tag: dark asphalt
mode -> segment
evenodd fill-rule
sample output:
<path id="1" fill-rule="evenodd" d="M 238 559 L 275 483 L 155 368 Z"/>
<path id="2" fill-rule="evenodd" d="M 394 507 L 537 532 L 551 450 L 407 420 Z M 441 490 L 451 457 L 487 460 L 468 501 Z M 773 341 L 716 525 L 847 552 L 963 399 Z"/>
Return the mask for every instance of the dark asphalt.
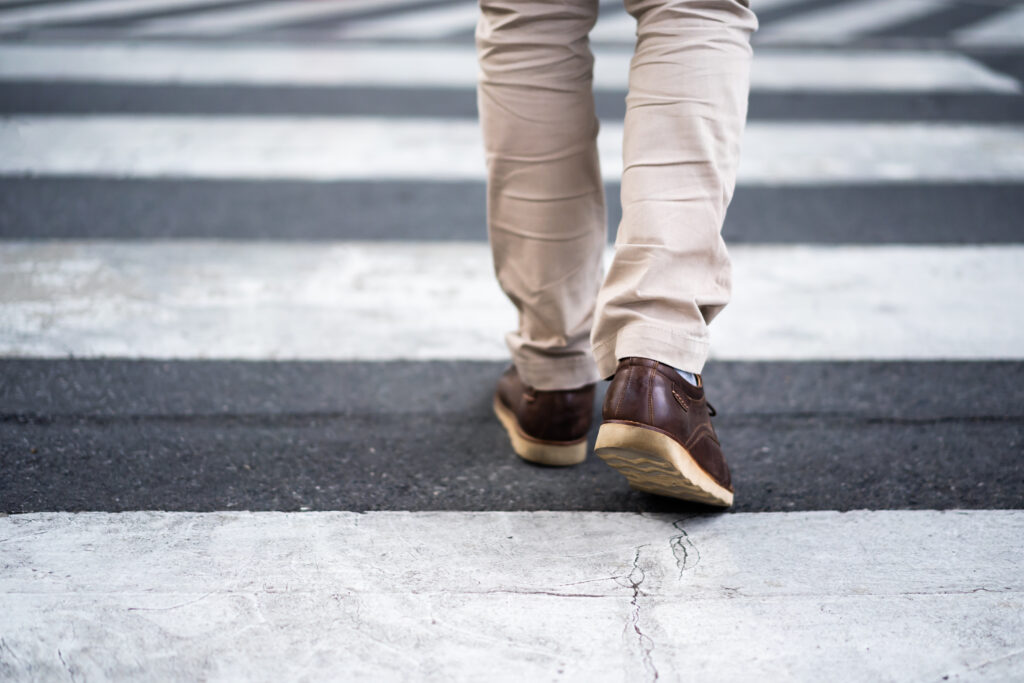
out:
<path id="1" fill-rule="evenodd" d="M 0 85 L 0 114 L 115 114 L 262 115 L 323 116 L 360 115 L 388 117 L 435 117 L 476 119 L 476 95 L 472 89 L 343 87 L 284 87 L 116 84 L 83 82 L 60 83 L 25 81 Z M 1011 94 L 961 93 L 854 93 L 754 92 L 750 95 L 749 120 L 765 120 L 987 122 L 1018 122 L 1024 119 L 1024 98 Z M 625 113 L 625 91 L 595 93 L 597 116 L 609 120 L 621 120 Z"/>
<path id="2" fill-rule="evenodd" d="M 677 502 L 630 491 L 624 480 L 594 457 L 575 469 L 551 469 L 527 465 L 512 453 L 488 406 L 493 383 L 504 364 L 489 362 L 398 362 L 380 363 L 57 360 L 0 360 L 0 510 L 7 512 L 55 510 L 290 510 L 299 508 L 358 510 L 572 510 L 673 511 L 689 508 Z M 733 467 L 738 494 L 735 510 L 1021 508 L 1024 498 L 1024 362 L 712 363 L 705 372 L 710 399 L 720 411 L 715 423 Z"/>
<path id="3" fill-rule="evenodd" d="M 936 12 L 930 12 L 922 16 L 916 16 L 903 21 L 890 24 L 883 28 L 868 32 L 864 35 L 878 37 L 891 37 L 903 39 L 926 38 L 940 38 L 965 25 L 982 21 L 1005 10 L 1005 6 L 1000 3 L 981 3 L 967 2 L 936 8 Z"/>
<path id="4" fill-rule="evenodd" d="M 5 178 L 0 184 L 0 239 L 200 238 L 292 240 L 486 240 L 484 182 L 324 182 L 106 179 L 98 178 Z M 905 244 L 1004 244 L 1024 241 L 1024 185 L 1011 183 L 953 184 L 896 184 L 824 186 L 739 187 L 728 210 L 723 231 L 728 243 Z M 610 242 L 621 215 L 618 184 L 606 186 Z"/>

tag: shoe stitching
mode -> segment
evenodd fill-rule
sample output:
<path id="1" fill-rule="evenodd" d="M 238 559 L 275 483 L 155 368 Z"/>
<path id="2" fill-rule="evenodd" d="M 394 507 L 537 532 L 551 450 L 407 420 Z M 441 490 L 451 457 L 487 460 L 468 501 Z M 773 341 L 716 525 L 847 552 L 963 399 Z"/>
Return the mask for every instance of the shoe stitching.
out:
<path id="1" fill-rule="evenodd" d="M 712 428 L 706 424 L 700 424 L 694 429 L 686 443 L 684 445 L 689 451 L 692 446 L 695 446 L 704 437 L 710 438 L 716 444 L 720 446 L 720 444 Z"/>
<path id="2" fill-rule="evenodd" d="M 653 399 L 654 389 L 654 383 L 656 372 L 656 367 L 651 367 L 650 372 L 648 389 L 647 387 L 648 395 L 649 423 L 654 424 L 655 421 L 654 416 L 654 403 Z"/>
<path id="3" fill-rule="evenodd" d="M 676 401 L 685 413 L 689 411 L 686 403 L 684 398 L 672 387 L 671 392 Z"/>
<path id="4" fill-rule="evenodd" d="M 631 384 L 633 370 L 633 366 L 629 364 L 626 379 L 626 385 L 619 397 L 614 410 L 614 415 L 620 415 L 621 404 L 625 397 Z"/>

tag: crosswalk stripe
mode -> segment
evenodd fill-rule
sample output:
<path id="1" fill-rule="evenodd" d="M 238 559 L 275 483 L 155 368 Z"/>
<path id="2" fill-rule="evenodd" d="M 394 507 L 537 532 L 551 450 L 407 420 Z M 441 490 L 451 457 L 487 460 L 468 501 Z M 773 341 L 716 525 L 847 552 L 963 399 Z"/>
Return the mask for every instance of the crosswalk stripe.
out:
<path id="1" fill-rule="evenodd" d="M 113 43 L 98 44 L 0 44 L 0 76 L 2 80 L 92 81 L 96 82 L 318 86 L 342 86 L 474 88 L 477 77 L 476 53 L 469 47 L 283 47 L 270 45 L 217 47 L 168 43 Z M 937 51 L 841 51 L 760 49 L 753 63 L 752 89 L 756 91 L 893 92 L 973 92 L 1020 93 L 1022 85 L 1011 76 L 994 71 L 967 56 Z M 625 91 L 628 80 L 630 52 L 605 48 L 596 50 L 595 89 Z"/>
<path id="2" fill-rule="evenodd" d="M 177 513 L 155 512 L 16 515 L 0 519 L 6 566 L 0 577 L 0 601 L 5 617 L 6 670 L 14 679 L 55 678 L 69 670 L 85 678 L 133 678 L 141 669 L 159 679 L 430 678 L 465 680 L 487 675 L 499 679 L 652 680 L 680 670 L 699 678 L 715 678 L 725 669 L 737 680 L 762 677 L 766 666 L 799 679 L 827 679 L 837 668 L 850 678 L 937 679 L 962 675 L 1012 679 L 1020 672 L 1021 578 L 1022 511 L 858 511 L 727 515 L 690 518 L 584 512 L 511 513 Z M 958 571 L 949 571 L 951 551 Z"/>
<path id="3" fill-rule="evenodd" d="M 948 596 L 984 586 L 1011 598 L 1024 590 L 1020 567 L 1024 552 L 1017 540 L 1024 531 L 1024 510 L 920 511 L 864 510 L 847 512 L 742 513 L 688 518 L 597 512 L 315 512 L 288 515 L 275 512 L 214 512 L 36 513 L 0 518 L 0 538 L 8 551 L 54 571 L 2 575 L 0 593 L 90 593 L 123 590 L 137 596 L 149 585 L 164 603 L 169 593 L 233 592 L 252 588 L 251 579 L 298 571 L 304 578 L 292 585 L 332 591 L 343 585 L 368 591 L 512 592 L 514 587 L 632 599 L 632 587 L 617 580 L 635 564 L 638 545 L 651 582 L 646 593 L 662 598 L 697 600 L 831 595 L 835 597 L 890 596 L 901 593 Z M 949 573 L 948 549 L 956 545 L 964 571 Z M 727 575 L 739 583 L 738 594 L 722 594 L 720 583 Z M 494 543 L 507 549 L 506 562 L 491 565 Z M 787 538 L 788 553 L 778 554 L 778 538 Z M 379 573 L 365 573 L 362 560 L 377 565 Z M 393 558 L 390 566 L 375 563 L 382 554 Z M 763 572 L 764 563 L 771 563 L 776 571 Z M 680 544 L 695 555 L 685 559 Z M 893 572 L 893 565 L 914 571 Z M 242 574 L 224 569 L 246 567 Z M 181 567 L 168 553 L 190 566 Z M 747 561 L 734 561 L 740 551 Z M 594 538 L 607 539 L 595 548 Z M 875 551 L 865 555 L 864 543 Z"/>
<path id="4" fill-rule="evenodd" d="M 759 13 L 768 10 L 773 10 L 801 3 L 806 0 L 753 0 L 751 7 L 756 13 Z"/>
<path id="5" fill-rule="evenodd" d="M 411 0 L 288 0 L 290 1 L 228 8 L 179 17 L 158 18 L 138 23 L 126 31 L 133 36 L 154 36 L 199 35 L 203 36 L 226 35 L 276 27 L 293 23 L 318 19 L 343 19 L 348 15 L 368 10 L 376 10 L 408 4 Z M 284 52 L 294 49 L 290 47 L 279 51 Z"/>
<path id="6" fill-rule="evenodd" d="M 1024 6 L 1012 6 L 986 19 L 953 32 L 954 39 L 960 44 L 974 46 L 1003 46 L 1024 47 Z"/>
<path id="7" fill-rule="evenodd" d="M 217 4 L 224 0 L 92 0 L 69 3 L 53 3 L 15 8 L 0 12 L 0 32 L 5 31 L 18 30 L 39 25 L 90 20 L 95 20 L 144 14 L 149 12 L 195 8 Z"/>
<path id="8" fill-rule="evenodd" d="M 783 42 L 795 40 L 817 43 L 844 42 L 864 33 L 884 28 L 890 25 L 929 14 L 948 5 L 948 0 L 854 0 L 815 10 L 808 11 L 760 28 L 755 37 L 759 43 Z"/>
<path id="9" fill-rule="evenodd" d="M 869 91 L 895 93 L 936 92 L 972 92 L 1021 93 L 1021 84 L 1013 76 L 997 72 L 965 55 L 937 51 L 811 50 L 795 51 L 760 49 L 752 64 L 752 88 L 756 90 L 779 91 L 846 92 Z"/>
<path id="10" fill-rule="evenodd" d="M 479 8 L 474 2 L 421 9 L 393 16 L 355 21 L 345 25 L 336 33 L 339 37 L 353 39 L 404 39 L 417 38 L 421 39 L 440 38 L 459 33 L 473 31 L 479 17 Z"/>
<path id="11" fill-rule="evenodd" d="M 367 179 L 476 180 L 484 178 L 484 156 L 477 121 L 434 119 L 386 119 L 350 117 L 56 116 L 13 116 L 0 119 L 0 174 L 51 176 L 84 175 L 133 178 L 224 178 L 318 180 Z M 750 185 L 829 184 L 872 181 L 911 182 L 1024 181 L 1024 127 L 1010 124 L 751 122 L 746 129 L 738 182 Z M 598 142 L 604 178 L 615 181 L 622 175 L 622 124 L 604 122 Z"/>
<path id="12" fill-rule="evenodd" d="M 636 21 L 631 15 L 627 13 L 620 1 L 606 2 L 610 7 L 610 11 L 603 12 L 589 35 L 591 41 L 632 44 L 635 40 Z M 751 8 L 759 15 L 763 12 L 782 8 L 801 3 L 806 0 L 756 0 Z"/>
<path id="13" fill-rule="evenodd" d="M 625 11 L 621 3 L 618 3 L 613 10 L 607 13 L 603 13 L 589 35 L 591 41 L 597 42 L 620 43 L 627 43 L 632 44 L 635 40 L 636 20 Z M 751 8 L 759 15 L 766 10 L 773 10 L 793 5 L 805 0 L 755 0 Z"/>
<path id="14" fill-rule="evenodd" d="M 7 241 L 0 243 L 0 353 L 5 356 L 84 357 L 299 359 L 500 359 L 507 356 L 502 337 L 514 320 L 514 311 L 495 285 L 488 248 L 485 243 L 319 243 L 197 240 L 129 242 L 99 241 Z M 836 247 L 734 246 L 735 299 L 714 324 L 714 354 L 721 359 L 1024 359 L 1024 309 L 1003 303 L 1024 299 L 1024 281 L 1019 275 L 1024 247 Z"/>
<path id="15" fill-rule="evenodd" d="M 626 42 L 631 43 L 635 41 L 636 21 L 634 17 L 622 11 L 607 17 L 601 17 L 589 34 L 590 40 L 594 42 Z"/>

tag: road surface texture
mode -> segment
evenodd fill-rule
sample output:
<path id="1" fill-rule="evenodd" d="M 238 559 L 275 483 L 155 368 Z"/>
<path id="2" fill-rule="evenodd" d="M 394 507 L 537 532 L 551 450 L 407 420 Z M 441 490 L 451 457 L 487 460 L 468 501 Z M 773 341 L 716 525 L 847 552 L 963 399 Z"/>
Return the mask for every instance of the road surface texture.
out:
<path id="1" fill-rule="evenodd" d="M 951 0 L 752 0 L 760 21 L 739 183 L 723 229 L 735 261 L 735 299 L 712 327 L 714 352 L 704 375 L 738 493 L 727 513 L 636 492 L 595 457 L 569 470 L 533 467 L 514 456 L 489 406 L 494 383 L 508 361 L 502 337 L 516 319 L 493 279 L 484 220 L 484 166 L 475 103 L 474 3 L 463 0 L 0 0 L 0 681 L 213 680 L 919 681 L 1024 680 L 1024 3 Z M 601 156 L 609 204 L 609 250 L 619 218 L 620 135 L 634 20 L 609 0 L 592 35 Z"/>

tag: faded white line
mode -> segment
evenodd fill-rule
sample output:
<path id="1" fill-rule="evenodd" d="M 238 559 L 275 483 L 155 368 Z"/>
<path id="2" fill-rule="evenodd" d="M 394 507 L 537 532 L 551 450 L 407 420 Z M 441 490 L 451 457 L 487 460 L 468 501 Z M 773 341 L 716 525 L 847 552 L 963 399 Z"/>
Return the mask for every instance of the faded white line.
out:
<path id="1" fill-rule="evenodd" d="M 606 16 L 601 16 L 589 35 L 589 39 L 594 42 L 609 42 L 634 43 L 636 39 L 636 21 L 633 16 L 622 10 Z"/>
<path id="2" fill-rule="evenodd" d="M 88 1 L 49 3 L 14 8 L 0 12 L 0 31 L 18 30 L 47 24 L 106 19 L 117 17 L 128 17 L 156 11 L 189 9 L 200 8 L 218 3 L 222 0 L 92 0 Z"/>
<path id="3" fill-rule="evenodd" d="M 9 241 L 0 243 L 0 355 L 11 357 L 79 357 L 374 360 L 393 359 L 501 359 L 507 357 L 503 334 L 515 326 L 516 314 L 495 283 L 488 248 L 485 243 L 315 243 L 183 240 L 179 241 Z M 809 359 L 1024 359 L 1024 308 L 1006 303 L 1024 300 L 1024 247 L 923 247 L 735 246 L 733 250 L 735 299 L 712 325 L 713 357 L 738 360 Z"/>
<path id="4" fill-rule="evenodd" d="M 1006 681 L 1024 677 L 1024 573 L 1024 511 L 859 511 L 739 514 L 689 517 L 590 512 L 176 513 L 152 512 L 13 515 L 0 519 L 0 608 L 4 615 L 4 671 L 14 679 L 56 679 L 70 670 L 79 678 L 132 679 L 141 671 L 158 680 L 345 678 L 384 680 L 627 680 L 682 671 L 696 679 L 749 681 L 765 675 L 788 680 L 828 680 L 837 669 L 848 679 L 938 680 L 972 673 Z"/>
<path id="5" fill-rule="evenodd" d="M 408 4 L 408 0 L 290 0 L 282 2 L 265 3 L 220 9 L 187 16 L 159 18 L 137 23 L 129 32 L 138 36 L 190 36 L 227 35 L 271 28 L 298 22 L 320 19 L 328 20 L 332 19 L 341 20 L 354 13 Z M 289 51 L 281 48 L 280 52 Z"/>
<path id="6" fill-rule="evenodd" d="M 354 179 L 432 180 L 439 181 L 483 180 L 485 171 L 481 137 L 476 120 L 355 117 L 142 116 L 103 115 L 10 116 L 0 119 L 0 175 L 60 176 L 75 175 L 128 178 L 229 178 L 321 181 Z M 1024 126 L 1012 124 L 981 124 L 837 122 L 754 122 L 747 124 L 738 178 L 740 185 L 802 185 L 877 182 L 1014 182 L 1024 180 Z M 598 143 L 604 179 L 618 181 L 622 172 L 622 123 L 603 122 Z"/>
<path id="7" fill-rule="evenodd" d="M 780 41 L 806 41 L 814 43 L 844 42 L 864 33 L 881 29 L 940 10 L 950 4 L 948 0 L 853 0 L 802 13 L 760 28 L 754 38 L 759 44 Z"/>
<path id="8" fill-rule="evenodd" d="M 750 7 L 756 12 L 760 12 L 766 10 L 775 9 L 801 3 L 805 0 L 753 0 Z"/>
<path id="9" fill-rule="evenodd" d="M 635 38 L 636 20 L 625 11 L 621 3 L 615 3 L 614 9 L 602 14 L 589 35 L 591 41 L 596 42 L 621 43 L 634 44 Z M 802 2 L 804 0 L 755 0 L 750 7 L 758 14 L 766 10 L 775 9 Z"/>
<path id="10" fill-rule="evenodd" d="M 157 43 L 53 44 L 0 44 L 0 80 L 83 81 L 156 84 L 209 84 L 266 86 L 345 86 L 474 88 L 477 80 L 477 58 L 472 48 L 446 47 L 316 47 L 256 45 L 209 46 L 161 42 Z M 893 92 L 1020 92 L 1020 84 L 1010 76 L 992 70 L 967 56 L 937 51 L 813 50 L 795 51 L 765 48 L 756 51 L 752 74 L 753 91 Z M 596 49 L 595 89 L 625 91 L 628 81 L 630 50 Z"/>
<path id="11" fill-rule="evenodd" d="M 1012 46 L 1019 47 L 1024 46 L 1024 6 L 1009 7 L 1003 11 L 988 18 L 952 32 L 954 39 L 959 43 L 972 46 Z"/>
<path id="12" fill-rule="evenodd" d="M 471 31 L 475 28 L 480 12 L 477 3 L 462 3 L 414 10 L 391 16 L 353 21 L 345 24 L 337 32 L 338 37 L 352 39 L 376 39 L 443 38 L 460 32 Z"/>

